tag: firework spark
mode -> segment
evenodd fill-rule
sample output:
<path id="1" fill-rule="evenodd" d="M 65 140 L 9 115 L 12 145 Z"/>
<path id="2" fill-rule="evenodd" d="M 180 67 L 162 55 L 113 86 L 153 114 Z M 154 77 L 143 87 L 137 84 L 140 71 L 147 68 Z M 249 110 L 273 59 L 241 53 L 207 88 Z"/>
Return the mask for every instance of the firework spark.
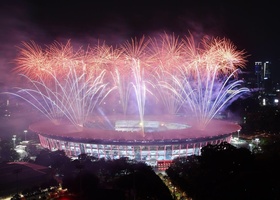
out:
<path id="1" fill-rule="evenodd" d="M 23 43 L 23 47 L 19 48 L 20 54 L 17 60 L 18 66 L 15 71 L 25 78 L 29 83 L 28 88 L 23 87 L 19 89 L 17 93 L 9 93 L 24 99 L 55 122 L 60 118 L 65 118 L 75 125 L 82 126 L 106 98 L 113 96 L 118 98 L 116 105 L 122 107 L 123 114 L 127 115 L 129 102 L 133 100 L 136 102 L 139 118 L 139 123 L 144 124 L 146 101 L 163 103 L 166 112 L 173 115 L 182 112 L 195 116 L 200 128 L 204 129 L 213 117 L 220 111 L 226 107 L 234 100 L 250 90 L 242 86 L 242 82 L 237 79 L 239 70 L 245 66 L 245 51 L 239 51 L 228 39 L 204 37 L 200 42 L 196 42 L 191 34 L 182 38 L 164 33 L 158 38 L 136 38 L 126 42 L 114 48 L 104 43 L 83 50 L 81 46 L 76 52 L 69 41 L 65 45 L 55 42 L 44 49 L 34 42 L 28 43 Z"/>

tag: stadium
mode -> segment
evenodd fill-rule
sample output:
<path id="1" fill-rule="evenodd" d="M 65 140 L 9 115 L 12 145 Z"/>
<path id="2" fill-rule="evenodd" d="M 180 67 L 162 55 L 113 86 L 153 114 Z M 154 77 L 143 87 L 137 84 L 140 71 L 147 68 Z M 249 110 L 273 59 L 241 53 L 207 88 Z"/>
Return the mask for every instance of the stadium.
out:
<path id="1" fill-rule="evenodd" d="M 177 37 L 165 33 L 154 39 L 142 37 L 129 40 L 115 47 L 105 44 L 97 44 L 92 48 L 79 48 L 75 51 L 69 40 L 66 44 L 54 43 L 43 48 L 35 43 L 24 43 L 17 61 L 19 66 L 14 70 L 27 82 L 15 93 L 8 93 L 24 100 L 34 107 L 46 119 L 30 125 L 30 130 L 38 134 L 42 146 L 51 150 L 64 150 L 69 157 L 75 157 L 84 153 L 98 158 L 115 159 L 124 157 L 156 166 L 160 162 L 170 161 L 179 156 L 199 155 L 202 147 L 208 144 L 217 144 L 225 141 L 230 142 L 232 134 L 240 129 L 240 125 L 224 120 L 217 120 L 218 112 L 224 112 L 233 101 L 249 92 L 248 88 L 244 87 L 243 81 L 238 78 L 238 74 L 245 65 L 245 56 L 243 51 L 238 51 L 234 45 L 228 40 L 223 38 L 204 38 L 198 43 L 192 35 L 184 37 Z"/>
<path id="2" fill-rule="evenodd" d="M 199 155 L 202 147 L 208 144 L 218 144 L 225 141 L 230 142 L 233 133 L 241 129 L 239 125 L 225 120 L 219 120 L 215 119 L 210 122 L 206 129 L 200 130 L 190 123 L 186 125 L 186 118 L 181 116 L 148 116 L 144 123 L 145 136 L 140 135 L 141 129 L 140 122 L 132 117 L 120 120 L 120 116 L 111 116 L 108 117 L 114 126 L 106 124 L 100 119 L 93 119 L 84 127 L 80 129 L 66 122 L 55 125 L 48 121 L 42 121 L 31 125 L 30 129 L 39 135 L 40 142 L 43 147 L 52 150 L 64 150 L 69 157 L 76 157 L 81 154 L 86 154 L 97 158 L 116 159 L 123 157 L 142 162 L 154 166 L 160 163 L 169 162 L 178 157 L 194 155 Z"/>

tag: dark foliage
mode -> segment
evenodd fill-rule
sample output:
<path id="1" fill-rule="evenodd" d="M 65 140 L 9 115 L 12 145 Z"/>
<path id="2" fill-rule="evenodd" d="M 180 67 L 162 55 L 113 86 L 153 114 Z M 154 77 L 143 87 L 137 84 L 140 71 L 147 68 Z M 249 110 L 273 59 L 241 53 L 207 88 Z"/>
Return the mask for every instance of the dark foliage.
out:
<path id="1" fill-rule="evenodd" d="M 191 197 L 196 200 L 243 199 L 279 199 L 280 183 L 278 168 L 271 166 L 272 162 L 280 159 L 260 159 L 257 155 L 253 155 L 248 149 L 240 148 L 236 148 L 227 143 L 222 143 L 218 145 L 208 145 L 202 148 L 202 152 L 201 156 L 193 156 L 185 158 L 181 158 L 175 159 L 172 165 L 166 171 L 174 185 L 186 192 Z"/>
<path id="2" fill-rule="evenodd" d="M 82 154 L 78 159 L 73 161 L 65 168 L 61 172 L 63 175 L 62 181 L 64 186 L 71 192 L 77 194 L 84 199 L 103 199 L 101 200 L 110 199 L 127 199 L 151 199 L 164 200 L 173 199 L 168 188 L 156 174 L 151 167 L 145 164 L 123 158 L 115 160 L 107 160 L 103 159 L 97 160 L 96 159 Z"/>
<path id="3" fill-rule="evenodd" d="M 245 132 L 253 132 L 258 131 L 270 133 L 280 133 L 280 125 L 279 127 L 280 116 L 279 109 L 276 108 L 272 106 L 259 106 L 259 107 L 252 110 L 244 115 L 246 118 L 246 123 L 242 125 Z"/>

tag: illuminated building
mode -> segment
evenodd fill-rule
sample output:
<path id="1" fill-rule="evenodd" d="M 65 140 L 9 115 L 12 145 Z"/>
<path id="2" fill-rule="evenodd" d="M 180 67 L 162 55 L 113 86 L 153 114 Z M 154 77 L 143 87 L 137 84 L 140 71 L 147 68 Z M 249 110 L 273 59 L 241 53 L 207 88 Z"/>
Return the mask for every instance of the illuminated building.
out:
<path id="1" fill-rule="evenodd" d="M 30 130 L 37 132 L 39 136 L 41 145 L 45 148 L 52 150 L 64 150 L 69 157 L 76 157 L 81 154 L 86 154 L 97 158 L 114 159 L 125 157 L 152 165 L 157 165 L 157 162 L 170 161 L 177 157 L 183 156 L 200 155 L 200 149 L 208 144 L 218 144 L 222 142 L 230 142 L 233 133 L 240 130 L 240 125 L 231 122 L 220 120 L 212 120 L 206 130 L 200 130 L 190 126 L 186 126 L 184 122 L 185 118 L 181 117 L 177 117 L 169 121 L 165 119 L 161 121 L 146 121 L 150 124 L 157 125 L 156 129 L 148 129 L 143 138 L 135 129 L 136 126 L 129 131 L 119 131 L 112 129 L 82 128 L 84 130 L 77 130 L 69 124 L 65 124 L 53 126 L 49 121 L 45 121 L 34 124 L 30 126 Z"/>

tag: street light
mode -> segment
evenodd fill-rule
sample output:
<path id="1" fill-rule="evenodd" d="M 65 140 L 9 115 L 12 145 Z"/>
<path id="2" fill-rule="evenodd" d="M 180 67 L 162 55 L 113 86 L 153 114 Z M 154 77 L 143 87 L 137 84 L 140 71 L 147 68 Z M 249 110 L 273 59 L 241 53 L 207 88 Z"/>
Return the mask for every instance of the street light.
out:
<path id="1" fill-rule="evenodd" d="M 176 187 L 175 186 L 171 187 L 173 188 L 173 196 L 174 200 L 176 200 L 177 199 L 176 194 Z"/>
<path id="2" fill-rule="evenodd" d="M 26 133 L 29 131 L 25 130 L 24 129 L 25 137 L 25 142 L 26 140 Z"/>
<path id="3" fill-rule="evenodd" d="M 257 148 L 260 142 L 259 138 L 255 138 L 255 141 Z"/>
<path id="4" fill-rule="evenodd" d="M 250 143 L 249 145 L 250 149 L 251 153 L 252 152 L 253 144 Z"/>

